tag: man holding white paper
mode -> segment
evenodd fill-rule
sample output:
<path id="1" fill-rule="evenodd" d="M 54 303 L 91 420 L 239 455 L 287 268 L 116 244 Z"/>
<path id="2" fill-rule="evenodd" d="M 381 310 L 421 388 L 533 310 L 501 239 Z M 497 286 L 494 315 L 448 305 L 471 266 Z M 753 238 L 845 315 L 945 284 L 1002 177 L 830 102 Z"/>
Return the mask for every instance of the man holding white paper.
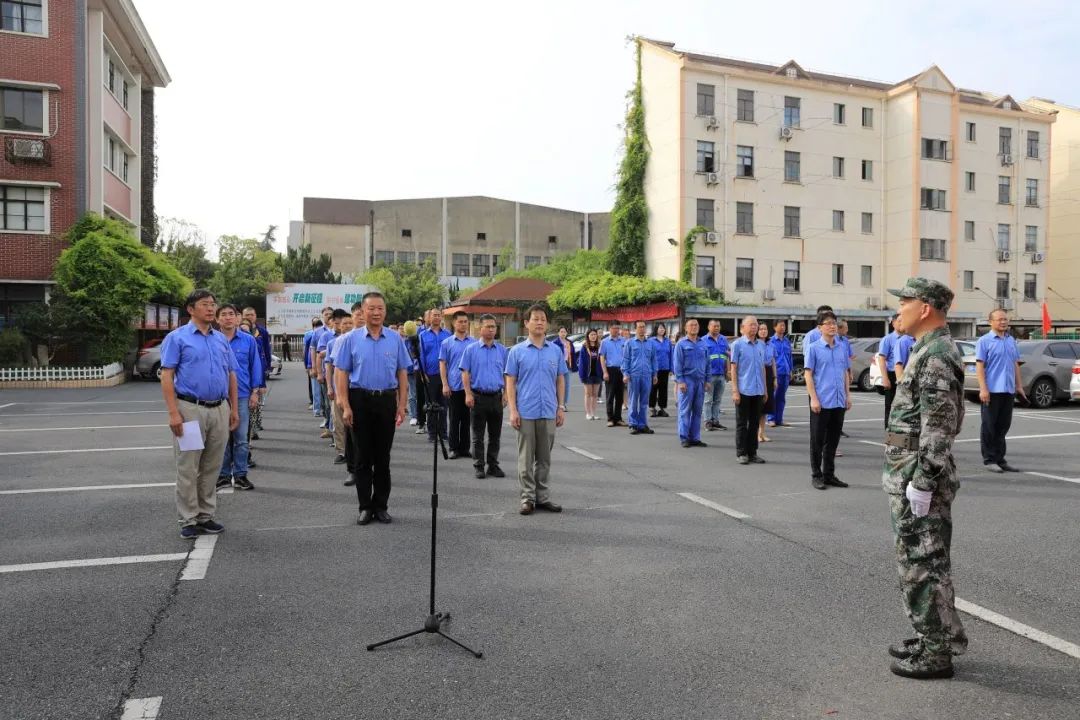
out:
<path id="1" fill-rule="evenodd" d="M 181 537 L 192 540 L 201 533 L 218 534 L 225 528 L 213 519 L 216 508 L 216 483 L 229 433 L 239 427 L 237 361 L 224 335 L 212 327 L 217 307 L 216 298 L 206 289 L 197 289 L 190 294 L 184 304 L 191 320 L 167 335 L 162 344 L 161 359 L 163 396 L 169 415 L 169 425 L 174 437 L 177 474 L 176 498 Z M 181 446 L 181 437 L 197 431 L 201 440 L 201 450 L 196 438 L 186 437 Z"/>

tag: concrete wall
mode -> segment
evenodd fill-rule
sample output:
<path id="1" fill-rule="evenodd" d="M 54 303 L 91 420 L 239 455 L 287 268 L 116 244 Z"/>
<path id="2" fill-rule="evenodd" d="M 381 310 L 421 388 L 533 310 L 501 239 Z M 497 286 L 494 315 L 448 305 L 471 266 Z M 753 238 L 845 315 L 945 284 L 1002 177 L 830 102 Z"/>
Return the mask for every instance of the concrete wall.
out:
<path id="1" fill-rule="evenodd" d="M 646 263 L 648 275 L 655 278 L 677 276 L 680 268 L 680 248 L 671 246 L 667 239 L 673 238 L 681 242 L 683 235 L 692 225 L 683 227 L 681 214 L 683 183 L 681 162 L 684 151 L 683 128 L 685 109 L 681 100 L 683 79 L 680 59 L 673 54 L 648 44 L 643 44 L 641 61 L 646 133 L 651 151 L 645 178 L 645 191 L 649 209 L 649 237 L 646 243 Z"/>

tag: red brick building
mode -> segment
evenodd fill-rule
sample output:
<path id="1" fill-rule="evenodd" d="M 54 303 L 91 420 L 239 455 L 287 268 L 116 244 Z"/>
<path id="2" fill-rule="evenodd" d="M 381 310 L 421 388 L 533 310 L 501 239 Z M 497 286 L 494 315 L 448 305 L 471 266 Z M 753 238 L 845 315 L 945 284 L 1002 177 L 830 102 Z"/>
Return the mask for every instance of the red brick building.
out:
<path id="1" fill-rule="evenodd" d="M 64 247 L 62 234 L 87 210 L 119 219 L 147 243 L 153 223 L 153 91 L 168 85 L 170 77 L 131 0 L 0 0 L 0 309 L 0 328 L 5 324 L 19 304 L 47 299 L 54 264 Z"/>

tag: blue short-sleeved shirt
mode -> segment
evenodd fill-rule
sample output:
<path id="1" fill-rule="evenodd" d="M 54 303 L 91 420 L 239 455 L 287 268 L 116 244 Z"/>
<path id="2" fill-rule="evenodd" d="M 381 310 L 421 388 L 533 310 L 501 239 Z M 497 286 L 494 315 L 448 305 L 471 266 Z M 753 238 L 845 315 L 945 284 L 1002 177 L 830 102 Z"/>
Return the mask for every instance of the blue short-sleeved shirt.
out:
<path id="1" fill-rule="evenodd" d="M 976 360 L 984 363 L 987 388 L 992 393 L 1008 393 L 1012 394 L 1016 392 L 1015 375 L 1016 364 L 1020 359 L 1020 353 L 1015 339 L 1007 333 L 1003 336 L 997 335 L 993 330 L 978 338 L 976 345 Z"/>
<path id="2" fill-rule="evenodd" d="M 505 382 L 504 376 L 507 362 L 508 350 L 505 346 L 497 342 L 492 342 L 490 346 L 480 341 L 471 344 L 465 349 L 460 362 L 460 371 L 468 371 L 470 378 L 470 386 L 473 391 L 494 392 L 503 389 Z"/>
<path id="3" fill-rule="evenodd" d="M 721 334 L 714 339 L 711 335 L 706 335 L 702 339 L 708 354 L 709 365 L 708 370 L 709 375 L 713 376 L 725 374 L 726 368 L 726 357 L 729 352 L 729 344 L 725 336 Z"/>
<path id="4" fill-rule="evenodd" d="M 205 334 L 199 331 L 193 321 L 167 334 L 161 346 L 161 367 L 175 370 L 174 384 L 176 393 L 196 397 L 199 401 L 211 402 L 227 398 L 229 387 L 229 373 L 237 371 L 237 362 L 223 333 L 212 328 Z"/>
<path id="5" fill-rule="evenodd" d="M 701 338 L 693 342 L 689 337 L 683 337 L 675 346 L 673 357 L 673 373 L 677 382 L 704 381 L 709 363 L 707 346 Z"/>
<path id="6" fill-rule="evenodd" d="M 814 385 L 821 407 L 828 409 L 841 408 L 846 406 L 847 371 L 850 366 L 849 356 L 844 344 L 837 337 L 831 347 L 823 338 L 804 349 L 804 367 L 811 371 Z"/>
<path id="7" fill-rule="evenodd" d="M 425 375 L 439 375 L 439 356 L 442 342 L 452 334 L 443 327 L 437 333 L 429 328 L 419 332 L 420 358 L 420 365 Z"/>
<path id="8" fill-rule="evenodd" d="M 896 342 L 901 335 L 894 330 L 883 337 L 879 345 L 878 355 L 885 358 L 888 372 L 892 372 L 894 367 L 890 362 L 891 355 Z"/>
<path id="9" fill-rule="evenodd" d="M 804 350 L 822 338 L 822 333 L 816 326 L 806 333 L 803 339 L 803 346 Z"/>
<path id="10" fill-rule="evenodd" d="M 464 387 L 461 376 L 461 359 L 467 348 L 477 340 L 468 336 L 461 338 L 454 335 L 442 341 L 439 354 L 439 360 L 446 363 L 447 371 L 447 380 L 451 391 L 462 391 Z"/>
<path id="11" fill-rule="evenodd" d="M 766 394 L 763 371 L 765 363 L 765 356 L 764 343 L 748 340 L 744 337 L 741 337 L 732 344 L 732 363 L 736 366 L 735 370 L 738 380 L 738 390 L 740 394 L 751 396 L 762 396 Z"/>
<path id="12" fill-rule="evenodd" d="M 315 330 L 309 330 L 303 334 L 303 352 L 305 368 L 310 368 L 311 364 L 310 354 L 310 349 L 311 341 L 314 335 Z"/>
<path id="13" fill-rule="evenodd" d="M 555 419 L 558 404 L 556 380 L 559 374 L 566 376 L 569 372 L 562 352 L 553 343 L 547 342 L 539 348 L 528 339 L 512 347 L 508 354 L 505 375 L 515 378 L 516 407 L 521 418 L 525 420 Z"/>
<path id="14" fill-rule="evenodd" d="M 324 373 L 327 366 L 334 364 L 334 351 L 337 346 L 339 340 L 344 334 L 331 337 L 327 343 L 325 350 L 324 367 Z M 328 382 L 332 382 L 332 378 L 328 378 Z"/>
<path id="15" fill-rule="evenodd" d="M 911 349 L 915 343 L 915 339 L 911 335 L 899 335 L 893 346 L 888 361 L 888 369 L 894 369 L 897 364 L 906 366 Z"/>
<path id="16" fill-rule="evenodd" d="M 759 340 L 764 346 L 764 361 L 766 366 L 771 366 L 774 364 L 776 357 L 775 351 L 771 342 Z"/>
<path id="17" fill-rule="evenodd" d="M 604 359 L 608 368 L 617 367 L 621 368 L 624 356 L 626 339 L 621 336 L 615 339 L 609 337 L 602 340 L 600 347 L 599 355 Z"/>
<path id="18" fill-rule="evenodd" d="M 236 374 L 237 379 L 238 399 L 249 398 L 254 388 L 265 387 L 265 376 L 263 372 L 261 354 L 259 350 L 259 341 L 251 335 L 238 329 L 233 338 L 229 342 L 230 348 L 236 360 L 237 366 Z"/>
<path id="19" fill-rule="evenodd" d="M 848 357 L 851 358 L 853 355 L 850 341 L 847 336 L 843 336 L 838 334 L 836 336 L 836 342 L 842 344 L 844 347 Z"/>
<path id="20" fill-rule="evenodd" d="M 655 345 L 647 339 L 639 340 L 635 337 L 627 342 L 624 348 L 623 362 L 621 369 L 623 374 L 632 377 L 653 377 L 656 373 Z"/>
<path id="21" fill-rule="evenodd" d="M 653 344 L 656 361 L 656 369 L 658 372 L 663 371 L 670 371 L 672 368 L 672 358 L 674 346 L 669 338 L 665 336 L 661 339 L 655 336 L 649 339 L 649 342 Z"/>
<path id="22" fill-rule="evenodd" d="M 776 369 L 777 375 L 790 375 L 793 368 L 793 362 L 791 342 L 786 336 L 781 337 L 774 334 L 769 344 L 773 349 L 776 361 Z"/>
<path id="23" fill-rule="evenodd" d="M 351 332 L 341 337 L 336 345 L 335 367 L 349 374 L 350 389 L 385 390 L 398 388 L 398 369 L 408 371 L 411 361 L 401 335 L 383 326 L 379 338 L 372 337 L 366 327 Z"/>
<path id="24" fill-rule="evenodd" d="M 326 352 L 329 342 L 336 336 L 335 331 L 327 329 L 319 336 L 316 348 L 316 353 L 322 353 Z"/>

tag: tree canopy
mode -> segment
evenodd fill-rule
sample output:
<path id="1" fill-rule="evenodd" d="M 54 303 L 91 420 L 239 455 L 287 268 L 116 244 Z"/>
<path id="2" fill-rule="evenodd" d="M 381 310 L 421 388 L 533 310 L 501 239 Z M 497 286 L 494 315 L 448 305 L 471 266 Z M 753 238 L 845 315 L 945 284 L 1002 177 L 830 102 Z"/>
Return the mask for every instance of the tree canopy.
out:
<path id="1" fill-rule="evenodd" d="M 553 311 L 559 312 L 571 310 L 602 309 L 662 302 L 674 302 L 682 305 L 703 303 L 706 299 L 706 294 L 686 283 L 671 279 L 657 280 L 627 275 L 618 275 L 605 271 L 596 275 L 576 278 L 558 288 L 548 296 L 547 300 Z"/>
<path id="2" fill-rule="evenodd" d="M 331 256 L 325 253 L 320 254 L 317 259 L 312 257 L 312 250 L 310 245 L 303 245 L 298 249 L 288 248 L 282 262 L 284 282 L 289 283 L 322 283 L 337 284 L 341 283 L 341 275 L 331 272 L 332 262 Z"/>
<path id="3" fill-rule="evenodd" d="M 218 266 L 208 282 L 208 287 L 215 295 L 219 302 L 230 302 L 241 306 L 250 305 L 261 311 L 265 310 L 266 287 L 270 284 L 283 282 L 281 257 L 275 251 L 263 249 L 261 241 L 253 238 L 243 238 L 233 235 L 225 235 L 218 239 L 219 253 Z"/>
<path id="4" fill-rule="evenodd" d="M 387 307 L 387 322 L 401 322 L 419 317 L 424 311 L 443 304 L 446 300 L 447 290 L 440 284 L 438 276 L 433 265 L 429 263 L 419 266 L 401 263 L 388 265 L 379 265 L 360 274 L 356 279 L 358 283 L 376 286 L 385 295 Z"/>

